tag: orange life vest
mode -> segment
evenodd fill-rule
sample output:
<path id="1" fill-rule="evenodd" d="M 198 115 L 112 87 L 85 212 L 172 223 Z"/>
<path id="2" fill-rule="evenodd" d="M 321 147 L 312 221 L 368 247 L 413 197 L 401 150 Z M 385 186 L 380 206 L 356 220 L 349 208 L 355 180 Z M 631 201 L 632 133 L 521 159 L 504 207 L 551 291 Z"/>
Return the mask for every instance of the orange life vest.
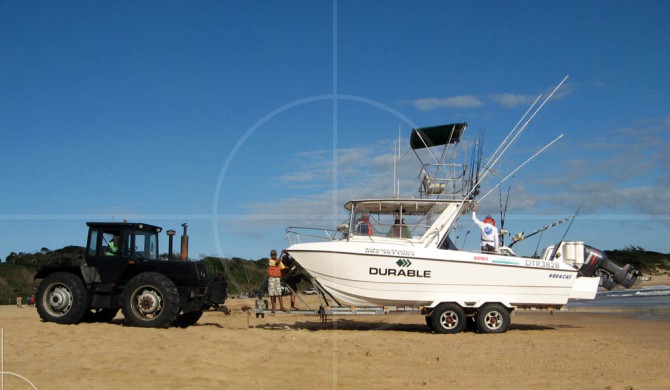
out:
<path id="1" fill-rule="evenodd" d="M 273 277 L 281 277 L 281 264 L 282 264 L 280 260 L 276 260 L 274 266 L 270 265 L 267 267 L 268 276 Z"/>

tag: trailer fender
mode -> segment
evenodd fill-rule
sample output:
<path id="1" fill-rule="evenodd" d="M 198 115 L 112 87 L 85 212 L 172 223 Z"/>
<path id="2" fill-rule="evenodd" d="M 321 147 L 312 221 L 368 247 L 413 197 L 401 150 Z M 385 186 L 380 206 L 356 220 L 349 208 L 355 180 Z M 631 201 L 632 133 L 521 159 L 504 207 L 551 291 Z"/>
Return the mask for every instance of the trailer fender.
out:
<path id="1" fill-rule="evenodd" d="M 508 302 L 498 301 L 458 301 L 440 300 L 431 302 L 431 304 L 426 306 L 425 309 L 428 313 L 439 305 L 443 303 L 454 303 L 460 306 L 469 314 L 474 312 L 478 309 L 485 304 L 490 303 L 496 303 L 500 304 L 504 306 L 512 312 L 517 308 Z"/>

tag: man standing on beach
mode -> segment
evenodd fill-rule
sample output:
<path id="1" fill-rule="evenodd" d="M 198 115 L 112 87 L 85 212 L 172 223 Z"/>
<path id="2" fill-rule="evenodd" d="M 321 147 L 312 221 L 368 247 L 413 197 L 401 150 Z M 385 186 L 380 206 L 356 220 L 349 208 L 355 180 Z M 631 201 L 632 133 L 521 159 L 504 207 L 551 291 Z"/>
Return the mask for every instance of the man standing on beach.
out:
<path id="1" fill-rule="evenodd" d="M 272 249 L 267 270 L 268 276 L 268 294 L 271 300 L 271 307 L 272 313 L 275 313 L 276 301 L 278 296 L 281 311 L 285 311 L 283 303 L 281 288 L 281 271 L 284 266 L 280 259 L 277 259 L 277 250 Z"/>

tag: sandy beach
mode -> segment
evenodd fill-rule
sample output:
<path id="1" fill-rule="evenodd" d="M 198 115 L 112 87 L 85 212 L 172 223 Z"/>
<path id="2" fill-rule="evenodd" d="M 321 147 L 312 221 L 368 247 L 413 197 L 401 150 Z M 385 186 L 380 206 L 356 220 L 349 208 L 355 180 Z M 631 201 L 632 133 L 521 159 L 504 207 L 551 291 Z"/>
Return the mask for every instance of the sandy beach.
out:
<path id="1" fill-rule="evenodd" d="M 196 325 L 186 329 L 143 329 L 124 326 L 121 314 L 111 323 L 86 323 L 70 326 L 42 322 L 33 307 L 0 306 L 0 327 L 3 333 L 4 389 L 106 389 L 136 388 L 141 389 L 314 389 L 319 388 L 350 389 L 479 388 L 484 386 L 506 389 L 532 388 L 559 389 L 663 389 L 670 387 L 667 370 L 670 365 L 670 321 L 638 319 L 630 316 L 566 311 L 522 311 L 513 315 L 511 328 L 506 334 L 489 335 L 466 332 L 454 335 L 430 334 L 422 316 L 416 313 L 340 317 L 324 325 L 316 315 L 280 314 L 258 318 L 241 310 L 246 305 L 253 306 L 253 299 L 231 299 L 226 303 L 232 314 L 210 311 Z M 317 300 L 312 296 L 306 302 L 311 305 Z"/>

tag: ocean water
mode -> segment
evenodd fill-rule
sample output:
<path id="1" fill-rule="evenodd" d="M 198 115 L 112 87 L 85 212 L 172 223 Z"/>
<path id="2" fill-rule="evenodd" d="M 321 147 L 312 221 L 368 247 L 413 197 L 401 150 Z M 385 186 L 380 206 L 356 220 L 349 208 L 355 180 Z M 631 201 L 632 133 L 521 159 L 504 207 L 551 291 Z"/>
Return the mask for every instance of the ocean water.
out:
<path id="1" fill-rule="evenodd" d="M 636 289 L 604 291 L 597 293 L 595 300 L 582 300 L 569 302 L 567 305 L 568 310 L 573 311 L 596 312 L 614 314 L 632 315 L 639 318 L 654 320 L 670 320 L 670 286 L 652 286 Z"/>

